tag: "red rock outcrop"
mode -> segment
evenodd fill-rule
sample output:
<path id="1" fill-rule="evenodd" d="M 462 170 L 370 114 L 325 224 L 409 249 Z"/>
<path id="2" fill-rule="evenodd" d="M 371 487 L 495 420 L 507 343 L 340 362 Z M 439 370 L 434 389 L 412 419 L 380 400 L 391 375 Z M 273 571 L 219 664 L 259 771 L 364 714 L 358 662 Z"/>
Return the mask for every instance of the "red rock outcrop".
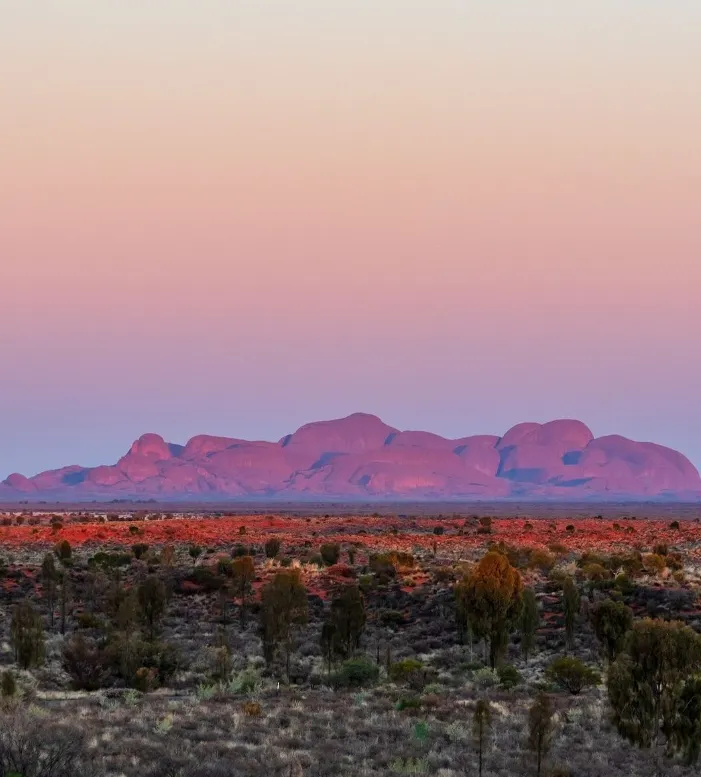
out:
<path id="1" fill-rule="evenodd" d="M 518 424 L 501 437 L 484 435 L 451 439 L 424 431 L 400 431 L 369 414 L 357 413 L 345 418 L 308 424 L 277 442 L 252 442 L 234 438 L 198 435 L 182 446 L 168 443 L 156 433 L 142 436 L 116 464 L 87 468 L 74 465 L 28 477 L 13 473 L 0 486 L 2 499 L 39 499 L 184 498 L 308 497 L 443 499 L 454 498 L 610 499 L 615 498 L 701 498 L 701 477 L 691 462 L 682 454 L 654 443 L 640 443 L 615 435 L 596 439 L 586 425 L 574 420 Z"/>

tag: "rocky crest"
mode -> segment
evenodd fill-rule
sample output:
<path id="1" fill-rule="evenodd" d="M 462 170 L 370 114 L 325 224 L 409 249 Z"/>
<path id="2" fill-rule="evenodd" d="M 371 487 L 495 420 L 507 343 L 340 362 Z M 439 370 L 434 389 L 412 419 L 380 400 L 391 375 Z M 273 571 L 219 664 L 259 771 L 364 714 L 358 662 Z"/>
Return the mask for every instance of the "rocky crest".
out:
<path id="1" fill-rule="evenodd" d="M 514 498 L 577 500 L 582 499 L 701 498 L 701 476 L 688 459 L 676 451 L 651 443 L 640 443 L 618 436 L 595 437 L 583 423 L 573 420 L 518 424 L 500 437 L 486 435 L 449 439 L 424 431 L 399 431 L 372 415 L 357 413 L 342 419 L 310 423 L 277 442 L 253 442 L 239 439 L 198 435 L 184 446 L 168 443 L 157 434 L 144 434 L 116 464 L 89 468 L 74 465 L 28 477 L 15 473 L 0 484 L 1 500 L 47 499 L 66 500 L 130 498 L 189 499 L 246 498 L 256 497 L 319 498 L 503 499 Z"/>

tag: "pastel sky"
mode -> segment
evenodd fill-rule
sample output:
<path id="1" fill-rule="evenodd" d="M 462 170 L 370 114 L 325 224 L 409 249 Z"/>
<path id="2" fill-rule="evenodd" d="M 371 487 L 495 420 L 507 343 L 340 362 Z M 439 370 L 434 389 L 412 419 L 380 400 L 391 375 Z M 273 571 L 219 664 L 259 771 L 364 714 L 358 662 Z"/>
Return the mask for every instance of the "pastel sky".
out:
<path id="1" fill-rule="evenodd" d="M 701 1 L 647 0 L 421 0 L 0 0 L 0 478 L 16 470 L 30 475 L 55 465 L 112 463 L 142 433 L 153 430 L 178 443 L 199 432 L 275 440 L 304 422 L 364 410 L 402 428 L 422 428 L 453 436 L 502 431 L 518 421 L 577 416 L 600 434 L 616 432 L 677 447 L 701 466 Z"/>

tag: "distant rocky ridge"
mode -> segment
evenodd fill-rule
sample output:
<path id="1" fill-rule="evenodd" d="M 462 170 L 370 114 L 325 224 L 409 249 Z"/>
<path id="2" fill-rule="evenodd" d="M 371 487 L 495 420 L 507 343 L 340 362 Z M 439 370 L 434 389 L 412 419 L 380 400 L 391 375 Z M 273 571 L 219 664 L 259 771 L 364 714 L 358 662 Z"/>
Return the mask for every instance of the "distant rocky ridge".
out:
<path id="1" fill-rule="evenodd" d="M 607 500 L 620 499 L 701 499 L 701 476 L 689 460 L 680 453 L 657 444 L 636 442 L 617 435 L 596 438 L 583 422 L 572 420 L 518 424 L 500 437 L 483 435 L 449 439 L 425 431 L 399 431 L 370 414 L 356 413 L 345 418 L 308 424 L 277 442 L 258 442 L 203 435 L 192 438 L 185 446 L 168 443 L 157 434 L 144 434 L 116 464 L 89 468 L 73 465 L 30 477 L 14 473 L 0 484 L 0 500 L 100 500 L 136 498 L 216 500 L 259 497 L 299 499 L 343 498 L 348 499 L 509 499 Z"/>

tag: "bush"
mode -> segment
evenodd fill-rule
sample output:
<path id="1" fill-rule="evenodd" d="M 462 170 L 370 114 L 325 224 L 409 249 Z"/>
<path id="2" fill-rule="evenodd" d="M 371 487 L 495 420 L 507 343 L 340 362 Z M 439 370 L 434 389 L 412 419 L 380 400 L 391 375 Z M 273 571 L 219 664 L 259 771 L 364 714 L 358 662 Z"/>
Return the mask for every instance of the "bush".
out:
<path id="1" fill-rule="evenodd" d="M 261 677 L 255 669 L 249 668 L 239 673 L 235 679 L 230 683 L 230 689 L 233 693 L 242 694 L 251 694 L 257 691 L 261 685 Z"/>
<path id="2" fill-rule="evenodd" d="M 90 773 L 84 735 L 79 729 L 67 725 L 59 719 L 32 713 L 21 707 L 14 706 L 0 716 L 0 773 L 6 777 L 73 777 Z"/>
<path id="3" fill-rule="evenodd" d="M 417 711 L 421 709 L 422 705 L 422 701 L 420 697 L 416 696 L 404 696 L 399 699 L 394 708 L 398 711 Z"/>
<path id="4" fill-rule="evenodd" d="M 15 676 L 12 670 L 6 670 L 2 673 L 2 677 L 0 683 L 0 689 L 3 697 L 7 698 L 15 696 L 17 689 L 17 685 Z"/>
<path id="5" fill-rule="evenodd" d="M 483 667 L 474 672 L 472 680 L 479 686 L 485 688 L 491 687 L 497 685 L 499 682 L 499 677 L 496 671 L 488 667 Z"/>
<path id="6" fill-rule="evenodd" d="M 63 650 L 63 667 L 70 676 L 73 688 L 77 690 L 95 691 L 102 687 L 108 673 L 108 667 L 109 661 L 106 655 L 93 640 L 88 640 L 81 634 L 75 634 L 65 644 Z"/>
<path id="7" fill-rule="evenodd" d="M 578 695 L 585 687 L 597 685 L 601 682 L 600 674 L 575 657 L 561 657 L 554 660 L 549 666 L 546 673 L 548 677 L 560 687 L 574 695 Z"/>
<path id="8" fill-rule="evenodd" d="M 389 671 L 389 676 L 392 681 L 397 682 L 404 682 L 410 674 L 421 671 L 423 671 L 423 663 L 414 659 L 404 659 L 404 660 L 391 664 Z"/>
<path id="9" fill-rule="evenodd" d="M 338 562 L 340 555 L 340 546 L 336 543 L 326 543 L 320 546 L 320 555 L 325 565 L 332 566 Z"/>
<path id="10" fill-rule="evenodd" d="M 43 621 L 40 615 L 32 606 L 29 601 L 23 601 L 15 607 L 12 616 L 10 631 L 10 641 L 13 648 L 16 662 L 25 670 L 43 664 L 44 658 L 44 642 Z"/>
<path id="11" fill-rule="evenodd" d="M 522 683 L 523 680 L 521 675 L 513 665 L 507 664 L 498 668 L 497 672 L 500 684 L 503 688 L 508 689 L 512 688 Z"/>
<path id="12" fill-rule="evenodd" d="M 392 681 L 396 683 L 406 683 L 412 688 L 416 690 L 423 690 L 426 683 L 427 672 L 422 662 L 414 659 L 404 659 L 404 660 L 391 664 L 389 668 L 389 676 Z"/>
<path id="13" fill-rule="evenodd" d="M 177 669 L 178 661 L 175 649 L 170 644 L 155 642 L 147 642 L 137 637 L 118 636 L 107 647 L 107 658 L 111 671 L 122 679 L 126 685 L 140 690 L 147 679 L 151 688 L 164 686 L 171 680 Z M 154 670 L 153 677 L 148 677 L 148 670 Z"/>
<path id="14" fill-rule="evenodd" d="M 279 553 L 281 548 L 281 543 L 279 539 L 274 537 L 267 540 L 264 547 L 266 557 L 272 559 L 276 557 Z"/>
<path id="15" fill-rule="evenodd" d="M 248 717 L 260 717 L 262 713 L 262 708 L 260 703 L 251 701 L 244 703 L 243 708 L 244 715 Z"/>
<path id="16" fill-rule="evenodd" d="M 331 682 L 335 687 L 344 688 L 351 688 L 360 687 L 376 683 L 379 678 L 379 667 L 367 657 L 360 657 L 346 660 L 339 670 L 331 675 Z"/>

